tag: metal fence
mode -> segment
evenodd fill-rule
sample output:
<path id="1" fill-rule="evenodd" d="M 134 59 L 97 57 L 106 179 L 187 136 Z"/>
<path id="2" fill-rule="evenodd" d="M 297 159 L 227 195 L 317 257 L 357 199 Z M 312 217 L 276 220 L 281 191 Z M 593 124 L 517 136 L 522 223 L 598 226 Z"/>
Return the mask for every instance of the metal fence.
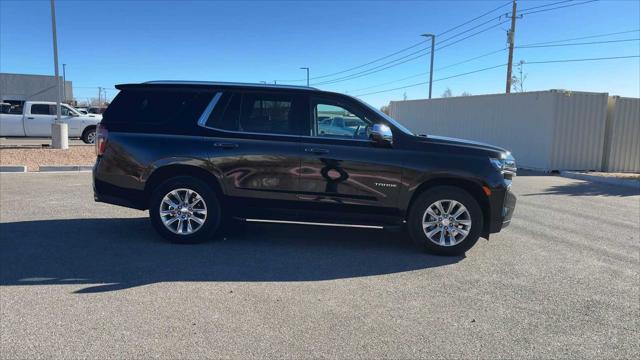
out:
<path id="1" fill-rule="evenodd" d="M 390 115 L 417 133 L 439 135 L 463 138 L 495 144 L 511 150 L 521 167 L 548 171 L 557 170 L 602 170 L 605 151 L 605 140 L 608 98 L 608 93 L 597 93 L 552 90 L 546 91 L 446 98 L 426 100 L 393 101 L 390 105 Z M 631 157 L 627 153 L 638 147 L 630 140 L 625 140 L 617 151 L 624 153 L 624 158 Z M 628 122 L 638 124 L 639 118 L 632 119 L 634 115 L 625 115 L 631 120 L 619 121 L 629 128 Z M 616 136 L 609 144 L 617 144 L 621 141 Z M 611 156 L 612 161 L 622 156 L 617 154 Z M 632 166 L 630 171 L 640 171 Z M 626 114 L 634 110 L 624 110 Z"/>
<path id="2" fill-rule="evenodd" d="M 609 98 L 609 109 L 606 120 L 606 130 L 603 163 L 603 170 L 611 172 L 640 172 L 640 99 L 636 98 L 614 97 Z"/>

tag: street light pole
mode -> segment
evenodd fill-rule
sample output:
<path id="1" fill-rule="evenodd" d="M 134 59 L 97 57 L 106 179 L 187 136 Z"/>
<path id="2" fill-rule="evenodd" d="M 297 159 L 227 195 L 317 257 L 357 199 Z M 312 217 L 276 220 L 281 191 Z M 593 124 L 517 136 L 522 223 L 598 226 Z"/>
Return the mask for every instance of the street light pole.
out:
<path id="1" fill-rule="evenodd" d="M 306 82 L 308 88 L 310 84 L 309 83 L 309 67 L 300 67 L 300 69 L 306 70 Z"/>
<path id="2" fill-rule="evenodd" d="M 434 59 L 435 47 L 435 36 L 436 35 L 428 33 L 430 34 L 422 34 L 421 36 L 427 37 L 431 37 L 432 42 L 431 42 L 430 67 L 429 86 L 429 99 L 433 98 L 432 97 L 432 92 L 433 72 Z"/>
<path id="3" fill-rule="evenodd" d="M 53 47 L 55 80 L 57 87 L 56 115 L 56 119 L 51 126 L 51 130 L 52 148 L 57 149 L 68 149 L 68 129 L 67 124 L 61 122 L 61 93 L 59 72 L 58 63 L 57 38 L 55 8 L 54 0 L 50 0 L 52 25 Z"/>
<path id="4" fill-rule="evenodd" d="M 66 64 L 63 63 L 63 75 L 62 90 L 62 94 L 63 102 L 65 102 L 65 104 L 67 100 L 66 95 Z"/>

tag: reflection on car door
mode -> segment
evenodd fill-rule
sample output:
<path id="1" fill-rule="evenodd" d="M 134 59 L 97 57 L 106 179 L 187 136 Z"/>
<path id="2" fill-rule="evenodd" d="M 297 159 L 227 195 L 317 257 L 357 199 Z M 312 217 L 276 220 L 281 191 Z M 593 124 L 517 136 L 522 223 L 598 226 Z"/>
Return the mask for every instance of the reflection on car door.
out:
<path id="1" fill-rule="evenodd" d="M 228 194 L 239 199 L 249 199 L 253 201 L 266 200 L 259 206 L 267 208 L 276 200 L 296 201 L 299 177 L 297 173 L 301 163 L 300 135 L 308 132 L 308 102 L 306 97 L 293 93 L 236 93 L 226 92 L 221 94 L 206 123 L 206 127 L 211 128 L 211 133 L 206 139 L 212 152 L 211 161 L 221 172 L 223 184 Z"/>
<path id="2" fill-rule="evenodd" d="M 371 121 L 357 111 L 355 107 L 348 104 L 342 104 L 324 99 L 314 99 L 311 104 L 312 112 L 312 136 L 304 139 L 302 145 L 305 152 L 300 171 L 300 199 L 318 205 L 364 205 L 381 208 L 395 208 L 401 179 L 401 155 L 392 148 L 378 146 L 367 138 L 367 129 L 372 125 Z M 329 116 L 344 118 L 344 124 L 339 130 L 318 124 L 318 120 Z"/>

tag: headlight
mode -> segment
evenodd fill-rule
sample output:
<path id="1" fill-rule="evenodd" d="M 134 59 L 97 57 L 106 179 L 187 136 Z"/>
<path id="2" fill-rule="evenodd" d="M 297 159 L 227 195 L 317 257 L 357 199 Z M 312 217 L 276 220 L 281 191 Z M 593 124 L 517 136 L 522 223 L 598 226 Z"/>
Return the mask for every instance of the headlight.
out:
<path id="1" fill-rule="evenodd" d="M 510 153 L 507 153 L 500 158 L 501 159 L 493 158 L 489 159 L 491 163 L 495 168 L 503 173 L 515 175 L 516 174 L 517 168 L 515 160 Z"/>

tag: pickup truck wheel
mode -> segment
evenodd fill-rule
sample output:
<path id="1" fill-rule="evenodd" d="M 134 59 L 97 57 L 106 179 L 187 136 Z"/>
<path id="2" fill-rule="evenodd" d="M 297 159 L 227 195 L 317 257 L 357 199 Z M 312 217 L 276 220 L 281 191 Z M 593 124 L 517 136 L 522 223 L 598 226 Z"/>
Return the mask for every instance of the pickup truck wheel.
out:
<path id="1" fill-rule="evenodd" d="M 84 143 L 89 144 L 93 144 L 95 143 L 96 135 L 96 127 L 94 126 L 90 126 L 84 130 L 82 135 L 81 138 Z"/>
<path id="2" fill-rule="evenodd" d="M 423 249 L 434 254 L 451 256 L 463 254 L 476 243 L 481 233 L 483 221 L 483 215 L 479 204 L 471 195 L 461 188 L 446 186 L 440 186 L 428 190 L 420 195 L 414 202 L 409 214 L 408 227 L 410 235 L 414 242 Z"/>
<path id="3" fill-rule="evenodd" d="M 210 239 L 219 228 L 221 216 L 219 202 L 215 193 L 207 184 L 198 179 L 191 177 L 182 176 L 169 179 L 158 186 L 152 193 L 149 206 L 149 213 L 151 222 L 158 233 L 170 241 L 177 243 L 193 243 L 202 242 Z"/>

